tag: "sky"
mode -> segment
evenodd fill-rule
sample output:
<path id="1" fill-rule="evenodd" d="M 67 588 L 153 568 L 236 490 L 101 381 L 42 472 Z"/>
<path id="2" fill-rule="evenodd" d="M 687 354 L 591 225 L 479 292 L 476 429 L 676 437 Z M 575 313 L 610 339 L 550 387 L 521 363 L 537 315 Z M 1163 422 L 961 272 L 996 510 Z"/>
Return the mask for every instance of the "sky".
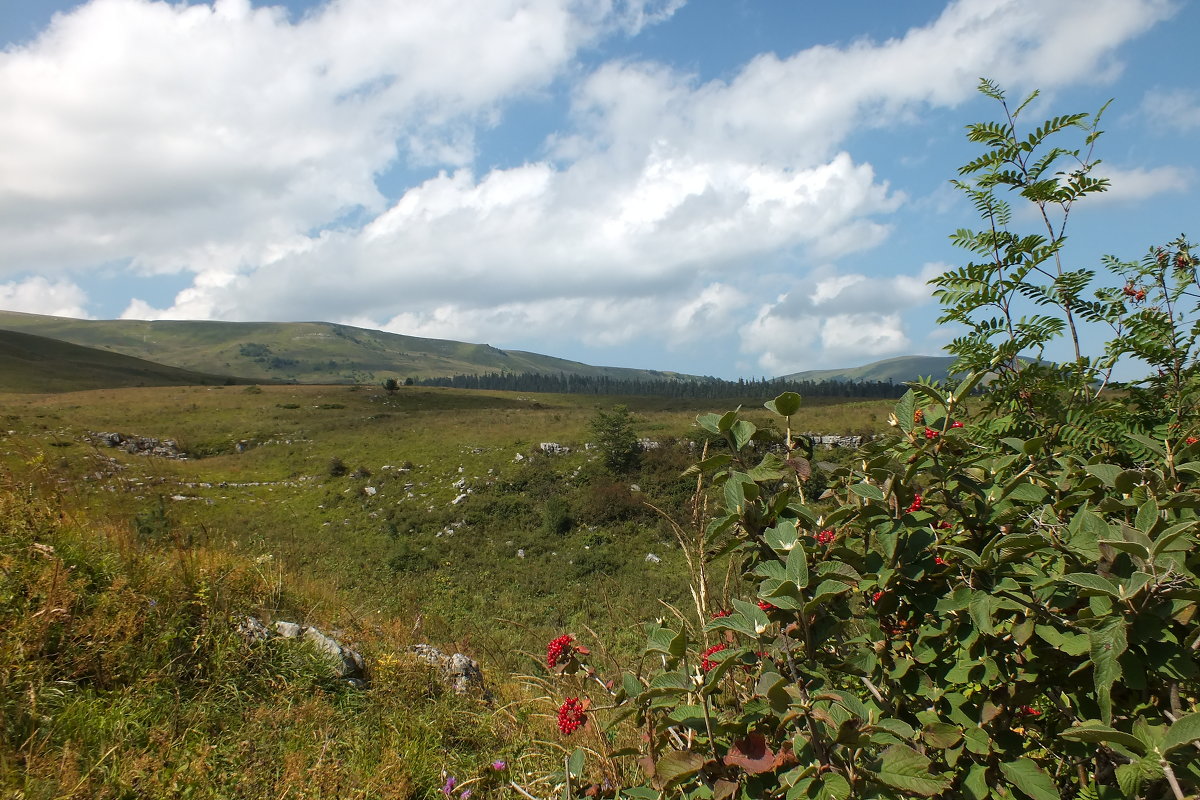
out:
<path id="1" fill-rule="evenodd" d="M 0 309 L 86 318 L 326 321 L 543 353 L 595 364 L 668 370 L 733 378 L 856 365 L 903 354 L 935 354 L 959 332 L 939 324 L 928 279 L 969 259 L 947 236 L 980 220 L 950 182 L 979 149 L 963 137 L 966 124 L 996 118 L 1000 109 L 975 91 L 981 76 L 997 81 L 1015 102 L 1038 89 L 1021 122 L 1108 106 L 1096 152 L 1113 188 L 1078 204 L 1068 224 L 1067 267 L 1097 267 L 1106 253 L 1131 260 L 1185 232 L 1198 237 L 1200 154 L 1200 3 L 1172 0 L 423 0 L 152 2 L 148 0 L 0 0 Z M 1037 218 L 1018 209 L 1016 226 L 1036 233 Z M 1101 331 L 1086 331 L 1087 347 L 1099 348 Z"/>

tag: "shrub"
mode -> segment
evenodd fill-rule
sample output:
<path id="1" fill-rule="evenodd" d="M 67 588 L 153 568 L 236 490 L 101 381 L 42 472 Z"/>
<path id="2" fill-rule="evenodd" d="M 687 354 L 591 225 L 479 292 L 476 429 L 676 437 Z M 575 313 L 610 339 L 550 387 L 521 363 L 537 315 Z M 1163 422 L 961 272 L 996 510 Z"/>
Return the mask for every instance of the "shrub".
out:
<path id="1" fill-rule="evenodd" d="M 615 473 L 627 473 L 637 466 L 641 450 L 636 434 L 633 429 L 632 418 L 627 407 L 623 405 L 616 405 L 609 411 L 598 409 L 590 424 L 591 433 L 600 452 L 602 462 L 606 468 Z"/>
<path id="2" fill-rule="evenodd" d="M 570 528 L 572 523 L 569 507 L 566 501 L 558 496 L 552 496 L 546 500 L 542 512 L 542 529 L 545 534 L 553 536 L 565 534 Z"/>
<path id="3" fill-rule="evenodd" d="M 784 453 L 754 451 L 758 427 L 735 412 L 701 416 L 697 424 L 727 445 L 696 468 L 717 489 L 721 511 L 694 531 L 676 530 L 692 570 L 694 617 L 646 624 L 647 646 L 657 668 L 613 679 L 614 706 L 644 733 L 640 761 L 650 786 L 626 791 L 632 796 L 795 798 L 1173 798 L 1183 800 L 1200 789 L 1200 548 L 1199 368 L 1200 284 L 1187 240 L 1152 249 L 1139 265 L 1109 262 L 1126 284 L 1083 299 L 1092 275 L 1060 269 L 1061 227 L 1042 237 L 1009 233 L 1010 214 L 994 189 L 1011 187 L 1040 208 L 1066 214 L 1074 200 L 1105 187 L 1089 176 L 1090 152 L 1041 145 L 1057 133 L 1082 128 L 1088 149 L 1096 138 L 1095 118 L 1077 114 L 1048 121 L 1027 137 L 1017 135 L 1015 122 L 1029 100 L 1000 122 L 970 126 L 970 137 L 991 149 L 962 170 L 978 181 L 961 185 L 984 215 L 985 229 L 955 236 L 983 259 L 937 281 L 948 319 L 969 327 L 954 349 L 967 373 L 952 387 L 913 383 L 891 415 L 892 434 L 867 444 L 853 464 L 833 471 L 830 506 L 805 498 L 791 423 L 801 399 L 788 392 L 765 405 L 784 422 Z M 1095 387 L 1116 358 L 1134 353 L 1156 372 L 1122 395 L 1103 396 Z M 1084 356 L 1073 334 L 1079 320 L 1109 322 L 1117 332 L 1100 359 Z M 1077 359 L 1066 366 L 1019 364 L 1019 354 L 1071 335 Z M 738 576 L 731 598 L 719 600 L 707 568 L 726 554 Z M 973 416 L 961 401 L 993 376 Z M 1019 318 L 1020 298 L 1034 298 L 1045 314 Z M 1074 170 L 1051 171 L 1063 157 L 1073 157 Z M 985 81 L 983 91 L 1003 103 L 1003 93 Z"/>

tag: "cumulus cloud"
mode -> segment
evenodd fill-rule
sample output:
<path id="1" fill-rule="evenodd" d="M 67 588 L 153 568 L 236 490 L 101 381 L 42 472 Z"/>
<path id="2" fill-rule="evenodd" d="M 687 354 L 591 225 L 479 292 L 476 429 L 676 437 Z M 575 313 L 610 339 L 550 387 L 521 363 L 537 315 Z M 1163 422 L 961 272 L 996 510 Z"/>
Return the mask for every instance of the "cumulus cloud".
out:
<path id="1" fill-rule="evenodd" d="M 1094 172 L 1094 177 L 1104 177 L 1110 179 L 1110 186 L 1105 192 L 1093 195 L 1090 201 L 1094 204 L 1123 203 L 1138 202 L 1162 193 L 1177 193 L 1187 191 L 1194 179 L 1191 169 L 1168 165 L 1151 168 L 1140 168 L 1124 169 L 1102 162 Z"/>
<path id="2" fill-rule="evenodd" d="M 199 270 L 216 260 L 226 265 L 259 264 L 276 240 L 329 224 L 348 209 L 385 207 L 374 176 L 397 159 L 462 164 L 474 157 L 473 129 L 499 101 L 547 84 L 594 33 L 571 12 L 568 0 L 432 0 L 420 3 L 337 0 L 294 22 L 278 7 L 252 7 L 249 0 L 219 0 L 210 6 L 127 0 L 95 0 L 55 19 L 36 41 L 0 53 L 0 233 L 5 241 L 0 270 L 79 267 L 117 258 L 132 258 L 142 270 Z"/>
<path id="3" fill-rule="evenodd" d="M 1171 89 L 1157 88 L 1147 92 L 1141 105 L 1141 112 L 1153 126 L 1161 126 L 1181 132 L 1187 132 L 1200 127 L 1200 94 L 1191 89 Z"/>
<path id="4" fill-rule="evenodd" d="M 928 281 L 948 268 L 944 263 L 928 263 L 915 275 L 900 275 L 884 278 L 855 273 L 844 273 L 828 268 L 815 271 L 790 291 L 761 306 L 755 318 L 740 329 L 741 351 L 756 356 L 758 366 L 773 376 L 899 354 L 910 350 L 911 342 L 903 320 L 903 313 L 931 302 L 931 290 Z"/>
<path id="5" fill-rule="evenodd" d="M 79 318 L 87 318 L 86 306 L 87 302 L 86 292 L 69 280 L 59 280 L 51 281 L 39 275 L 19 281 L 0 283 L 0 308 L 11 311 Z"/>
<path id="6" fill-rule="evenodd" d="M 804 347 L 839 356 L 896 352 L 906 346 L 903 298 L 916 298 L 911 278 L 829 273 L 815 295 L 794 289 L 747 320 L 764 268 L 787 274 L 878 246 L 890 235 L 889 217 L 908 199 L 844 146 L 857 130 L 913 122 L 925 109 L 952 106 L 972 97 L 978 74 L 1012 85 L 1055 86 L 1106 79 L 1120 69 L 1112 50 L 1172 13 L 1170 0 L 956 0 L 936 20 L 894 39 L 812 47 L 790 55 L 760 54 L 726 80 L 707 81 L 656 63 L 611 61 L 583 74 L 575 55 L 602 36 L 632 34 L 673 15 L 683 0 L 432 0 L 426 3 L 334 0 L 299 19 L 241 0 L 191 6 L 134 0 L 91 0 L 27 45 L 0 54 L 0 232 L 6 242 L 0 269 L 74 269 L 125 258 L 138 270 L 192 272 L 193 284 L 164 309 L 133 299 L 125 316 L 239 319 L 338 319 L 425 335 L 499 342 L 534 332 L 606 346 L 646 335 L 680 346 L 718 331 L 742 331 L 743 347 L 762 347 L 761 364 L 774 372 L 801 363 Z M 540 91 L 562 76 L 573 78 L 569 122 L 546 138 L 543 160 L 488 171 L 476 168 L 477 139 L 516 97 Z M 379 176 L 397 162 L 445 168 L 439 174 L 386 197 Z"/>

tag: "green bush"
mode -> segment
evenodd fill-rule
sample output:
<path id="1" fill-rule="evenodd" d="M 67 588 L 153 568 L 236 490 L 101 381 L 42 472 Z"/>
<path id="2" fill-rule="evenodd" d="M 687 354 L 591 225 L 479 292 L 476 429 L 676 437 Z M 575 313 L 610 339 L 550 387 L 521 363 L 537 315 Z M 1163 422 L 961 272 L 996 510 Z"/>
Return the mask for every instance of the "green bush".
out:
<path id="1" fill-rule="evenodd" d="M 925 797 L 986 798 L 1188 798 L 1200 790 L 1200 547 L 1200 418 L 1200 280 L 1186 239 L 1150 251 L 1140 263 L 1109 262 L 1125 285 L 1083 297 L 1093 275 L 1061 269 L 1062 228 L 1050 223 L 1046 237 L 1009 231 L 1013 216 L 995 190 L 1012 190 L 1062 221 L 1076 199 L 1105 187 L 1088 175 L 1097 120 L 1084 114 L 1054 118 L 1025 137 L 1015 124 L 1029 100 L 999 122 L 972 125 L 968 135 L 989 149 L 961 171 L 975 180 L 958 183 L 982 212 L 984 229 L 954 236 L 980 259 L 937 280 L 948 319 L 969 330 L 952 348 L 966 374 L 952 387 L 913 383 L 890 417 L 894 433 L 867 444 L 854 462 L 831 475 L 832 503 L 815 503 L 801 492 L 805 454 L 791 432 L 801 398 L 788 392 L 765 405 L 784 423 L 784 453 L 755 449 L 759 428 L 736 412 L 700 416 L 698 425 L 727 444 L 696 468 L 714 486 L 719 512 L 695 530 L 676 530 L 692 572 L 693 618 L 681 615 L 645 625 L 652 667 L 612 678 L 614 718 L 632 717 L 644 740 L 638 751 L 647 786 L 624 790 L 631 797 L 828 799 Z M 1119 395 L 1098 391 L 1113 363 L 1131 354 L 1148 363 L 1152 376 Z M 1108 322 L 1116 332 L 1101 357 L 1088 358 L 1072 336 L 1080 321 Z M 1077 358 L 1064 366 L 1019 361 L 1061 335 L 1071 338 Z M 1082 130 L 1082 149 L 1044 146 L 1047 139 Z M 712 574 L 726 558 L 737 578 L 719 587 Z M 564 671 L 591 676 L 574 655 Z M 982 91 L 1004 104 L 1003 93 L 986 81 Z M 1028 299 L 1039 305 L 1039 315 L 1019 315 Z M 962 400 L 978 389 L 984 393 L 969 411 Z M 572 695 L 590 689 L 576 677 Z"/>

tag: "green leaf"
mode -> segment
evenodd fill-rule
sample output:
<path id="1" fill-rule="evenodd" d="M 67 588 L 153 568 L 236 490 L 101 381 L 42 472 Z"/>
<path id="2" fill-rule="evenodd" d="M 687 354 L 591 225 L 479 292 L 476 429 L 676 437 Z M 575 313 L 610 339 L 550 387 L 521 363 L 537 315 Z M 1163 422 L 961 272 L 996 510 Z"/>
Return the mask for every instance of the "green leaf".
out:
<path id="1" fill-rule="evenodd" d="M 1139 507 L 1135 520 L 1135 527 L 1139 530 L 1147 534 L 1151 533 L 1154 526 L 1159 520 L 1159 509 L 1153 497 Z"/>
<path id="2" fill-rule="evenodd" d="M 986 776 L 986 766 L 979 764 L 972 764 L 961 784 L 965 796 L 971 800 L 986 800 L 989 796 L 988 782 Z"/>
<path id="3" fill-rule="evenodd" d="M 871 500 L 884 501 L 884 494 L 878 487 L 865 482 L 861 482 L 850 487 L 851 491 L 860 496 Z"/>
<path id="4" fill-rule="evenodd" d="M 798 542 L 798 536 L 795 522 L 791 520 L 781 521 L 775 526 L 764 531 L 763 536 L 766 543 L 773 551 L 782 556 L 797 548 Z"/>
<path id="5" fill-rule="evenodd" d="M 992 613 L 993 607 L 993 597 L 985 591 L 979 590 L 972 594 L 969 606 L 970 614 L 977 629 L 982 633 L 989 635 L 993 633 Z"/>
<path id="6" fill-rule="evenodd" d="M 788 578 L 801 588 L 807 587 L 809 580 L 809 573 L 805 549 L 801 546 L 795 546 L 788 555 L 786 562 L 786 573 Z"/>
<path id="7" fill-rule="evenodd" d="M 581 748 L 577 747 L 568 759 L 567 766 L 568 771 L 572 779 L 577 779 L 582 777 L 585 765 L 586 752 Z"/>
<path id="8" fill-rule="evenodd" d="M 772 400 L 768 401 L 764 405 L 767 409 L 783 417 L 790 417 L 798 411 L 802 403 L 802 399 L 800 395 L 794 392 L 784 392 Z"/>
<path id="9" fill-rule="evenodd" d="M 745 420 L 738 420 L 732 427 L 731 431 L 733 438 L 735 449 L 740 450 L 746 445 L 757 430 L 756 426 Z"/>
<path id="10" fill-rule="evenodd" d="M 697 424 L 703 429 L 712 433 L 716 434 L 721 432 L 719 425 L 721 418 L 718 414 L 709 413 L 709 414 L 700 415 L 696 419 Z"/>
<path id="11" fill-rule="evenodd" d="M 706 760 L 704 756 L 698 753 L 687 751 L 674 751 L 664 754 L 655 764 L 654 785 L 664 788 L 672 783 L 691 777 L 700 771 Z"/>
<path id="12" fill-rule="evenodd" d="M 659 652 L 667 654 L 674 658 L 680 658 L 686 651 L 687 645 L 686 634 L 682 631 L 678 632 L 661 626 L 656 623 L 647 623 L 645 627 L 648 639 L 646 647 L 646 652 Z"/>
<path id="13" fill-rule="evenodd" d="M 815 777 L 806 796 L 815 800 L 847 800 L 851 795 L 852 787 L 845 777 L 834 771 Z"/>
<path id="14" fill-rule="evenodd" d="M 1099 478 L 1107 487 L 1111 488 L 1115 487 L 1117 477 L 1122 471 L 1121 466 L 1110 464 L 1096 464 L 1084 466 L 1085 471 Z"/>
<path id="15" fill-rule="evenodd" d="M 1112 707 L 1111 688 L 1113 684 L 1122 674 L 1119 658 L 1126 648 L 1127 644 L 1125 625 L 1122 619 L 1116 618 L 1108 621 L 1100 627 L 1088 630 L 1091 659 L 1094 669 L 1095 688 L 1103 722 L 1110 726 L 1112 719 Z"/>
<path id="16" fill-rule="evenodd" d="M 907 382 L 906 384 L 912 390 L 925 396 L 942 408 L 946 408 L 947 404 L 946 399 L 936 387 L 916 382 Z"/>
<path id="17" fill-rule="evenodd" d="M 1064 576 L 1064 580 L 1084 590 L 1079 595 L 1084 596 L 1089 596 L 1097 594 L 1104 594 L 1116 599 L 1121 598 L 1121 592 L 1117 585 L 1108 579 L 1092 573 L 1072 573 Z"/>
<path id="18" fill-rule="evenodd" d="M 622 677 L 622 687 L 628 697 L 633 698 L 638 696 L 644 688 L 640 680 L 634 675 L 626 672 Z"/>
<path id="19" fill-rule="evenodd" d="M 962 738 L 963 734 L 961 729 L 956 725 L 943 722 L 935 722 L 926 725 L 922 731 L 921 738 L 927 745 L 940 749 L 947 749 L 955 746 Z"/>
<path id="20" fill-rule="evenodd" d="M 894 412 L 898 420 L 899 426 L 904 432 L 912 432 L 914 425 L 914 414 L 916 410 L 916 396 L 910 388 L 902 397 L 895 406 Z"/>
<path id="21" fill-rule="evenodd" d="M 1191 713 L 1177 719 L 1168 730 L 1162 745 L 1163 753 L 1167 754 L 1179 748 L 1200 740 L 1200 713 Z"/>
<path id="22" fill-rule="evenodd" d="M 828 579 L 821 582 L 813 592 L 813 596 L 811 600 L 804 605 L 804 613 L 810 613 L 831 599 L 850 590 L 852 587 L 839 580 Z"/>
<path id="23" fill-rule="evenodd" d="M 1129 733 L 1123 732 L 1095 721 L 1088 721 L 1078 726 L 1070 728 L 1060 733 L 1061 737 L 1069 740 L 1095 743 L 1102 742 L 1118 744 L 1131 750 L 1140 756 L 1146 752 L 1146 747 L 1138 738 Z"/>
<path id="24" fill-rule="evenodd" d="M 1001 771 L 1006 779 L 1017 788 L 1034 800 L 1062 800 L 1060 795 L 1049 775 L 1030 759 L 1022 758 L 1013 762 L 1000 764 Z"/>
<path id="25" fill-rule="evenodd" d="M 893 745 L 883 752 L 879 768 L 875 775 L 880 782 L 890 787 L 921 796 L 930 797 L 940 793 L 950 786 L 951 778 L 934 775 L 931 771 L 931 761 L 925 756 L 906 745 Z"/>

